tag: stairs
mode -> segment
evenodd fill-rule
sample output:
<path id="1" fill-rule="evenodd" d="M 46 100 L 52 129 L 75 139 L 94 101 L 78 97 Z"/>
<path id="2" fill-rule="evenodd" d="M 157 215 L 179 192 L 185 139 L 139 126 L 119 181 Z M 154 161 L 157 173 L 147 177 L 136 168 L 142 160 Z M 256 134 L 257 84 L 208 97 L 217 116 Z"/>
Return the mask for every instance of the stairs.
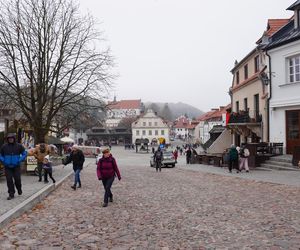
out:
<path id="1" fill-rule="evenodd" d="M 294 171 L 300 171 L 300 168 L 292 165 L 292 156 L 290 155 L 282 155 L 278 156 L 270 157 L 270 159 L 265 161 L 264 163 L 260 164 L 260 167 L 267 169 L 273 170 L 277 170 Z"/>

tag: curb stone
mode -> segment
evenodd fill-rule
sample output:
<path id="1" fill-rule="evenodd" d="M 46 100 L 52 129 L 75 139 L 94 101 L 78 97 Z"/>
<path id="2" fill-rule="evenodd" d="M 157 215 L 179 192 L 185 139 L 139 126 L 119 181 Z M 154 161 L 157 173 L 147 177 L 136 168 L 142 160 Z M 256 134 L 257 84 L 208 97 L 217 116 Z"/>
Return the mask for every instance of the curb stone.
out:
<path id="1" fill-rule="evenodd" d="M 70 177 L 73 173 L 73 171 L 70 171 L 67 175 L 60 180 L 55 183 L 45 187 L 40 190 L 18 205 L 12 209 L 0 216 L 0 228 L 2 228 L 14 219 L 20 216 L 24 213 L 30 210 L 36 205 L 39 203 L 52 192 L 56 189 L 63 184 L 64 181 Z"/>

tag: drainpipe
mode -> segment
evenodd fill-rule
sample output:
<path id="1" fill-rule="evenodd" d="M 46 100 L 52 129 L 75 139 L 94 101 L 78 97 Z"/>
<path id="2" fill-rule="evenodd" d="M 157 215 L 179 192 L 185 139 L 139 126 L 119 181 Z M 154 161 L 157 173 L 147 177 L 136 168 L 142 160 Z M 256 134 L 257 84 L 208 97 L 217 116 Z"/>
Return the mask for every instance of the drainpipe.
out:
<path id="1" fill-rule="evenodd" d="M 272 76 L 271 63 L 271 59 L 270 55 L 269 55 L 267 50 L 266 49 L 266 54 L 269 60 L 269 86 L 270 84 L 269 91 L 269 97 L 267 99 L 267 119 L 268 123 L 267 128 L 267 141 L 270 142 L 270 100 L 272 96 Z"/>

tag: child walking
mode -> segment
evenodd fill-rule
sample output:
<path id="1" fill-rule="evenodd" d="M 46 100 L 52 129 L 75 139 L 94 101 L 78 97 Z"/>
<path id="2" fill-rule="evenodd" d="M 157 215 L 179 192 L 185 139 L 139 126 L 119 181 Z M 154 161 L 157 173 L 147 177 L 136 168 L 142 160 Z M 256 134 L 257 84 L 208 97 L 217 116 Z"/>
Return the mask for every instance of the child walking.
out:
<path id="1" fill-rule="evenodd" d="M 44 183 L 48 183 L 49 182 L 48 179 L 48 174 L 52 180 L 54 184 L 56 182 L 52 175 L 52 163 L 50 162 L 49 155 L 46 155 L 44 158 L 42 167 L 44 170 Z"/>

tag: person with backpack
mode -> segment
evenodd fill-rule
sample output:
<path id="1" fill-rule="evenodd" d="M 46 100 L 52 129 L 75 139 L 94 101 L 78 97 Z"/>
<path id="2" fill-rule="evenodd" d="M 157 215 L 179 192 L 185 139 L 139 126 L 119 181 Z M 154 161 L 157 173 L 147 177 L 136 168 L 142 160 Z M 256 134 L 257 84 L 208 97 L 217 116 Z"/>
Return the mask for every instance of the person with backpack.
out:
<path id="1" fill-rule="evenodd" d="M 228 163 L 229 172 L 232 173 L 232 170 L 233 168 L 237 170 L 237 173 L 241 172 L 239 171 L 238 160 L 239 159 L 238 156 L 238 152 L 235 145 L 233 144 L 232 143 L 229 153 L 229 165 Z"/>
<path id="2" fill-rule="evenodd" d="M 163 156 L 163 153 L 160 147 L 158 147 L 157 152 L 156 150 L 154 154 L 153 158 L 154 156 L 154 160 L 156 167 L 156 172 L 158 172 L 158 169 L 161 173 L 161 168 Z"/>
<path id="3" fill-rule="evenodd" d="M 7 136 L 7 143 L 2 146 L 0 150 L 0 161 L 4 166 L 5 170 L 5 174 L 7 183 L 9 197 L 8 195 L 7 200 L 10 200 L 14 198 L 15 190 L 15 186 L 19 195 L 23 194 L 22 193 L 21 176 L 21 170 L 20 163 L 26 159 L 27 153 L 24 148 L 21 144 L 17 143 L 16 139 L 16 135 L 13 133 L 9 133 Z"/>
<path id="4" fill-rule="evenodd" d="M 239 155 L 240 155 L 240 162 L 239 169 L 241 172 L 243 168 L 247 171 L 245 172 L 249 172 L 248 159 L 248 158 L 250 155 L 250 153 L 246 146 L 247 145 L 245 145 L 241 147 Z"/>
<path id="5" fill-rule="evenodd" d="M 52 175 L 52 163 L 51 163 L 49 155 L 46 155 L 44 158 L 43 164 L 42 167 L 44 170 L 44 183 L 48 183 L 48 174 L 49 176 L 53 182 L 54 183 L 56 182 Z"/>
<path id="6" fill-rule="evenodd" d="M 113 195 L 111 191 L 111 188 L 115 178 L 115 176 L 117 176 L 119 181 L 121 180 L 121 176 L 115 159 L 110 152 L 109 148 L 102 150 L 103 156 L 99 160 L 97 164 L 97 174 L 98 180 L 102 180 L 103 186 L 105 191 L 104 196 L 104 200 L 103 207 L 107 207 L 108 205 L 108 201 L 113 202 Z"/>
<path id="7" fill-rule="evenodd" d="M 192 152 L 191 148 L 189 146 L 186 151 L 186 164 L 191 164 Z"/>

